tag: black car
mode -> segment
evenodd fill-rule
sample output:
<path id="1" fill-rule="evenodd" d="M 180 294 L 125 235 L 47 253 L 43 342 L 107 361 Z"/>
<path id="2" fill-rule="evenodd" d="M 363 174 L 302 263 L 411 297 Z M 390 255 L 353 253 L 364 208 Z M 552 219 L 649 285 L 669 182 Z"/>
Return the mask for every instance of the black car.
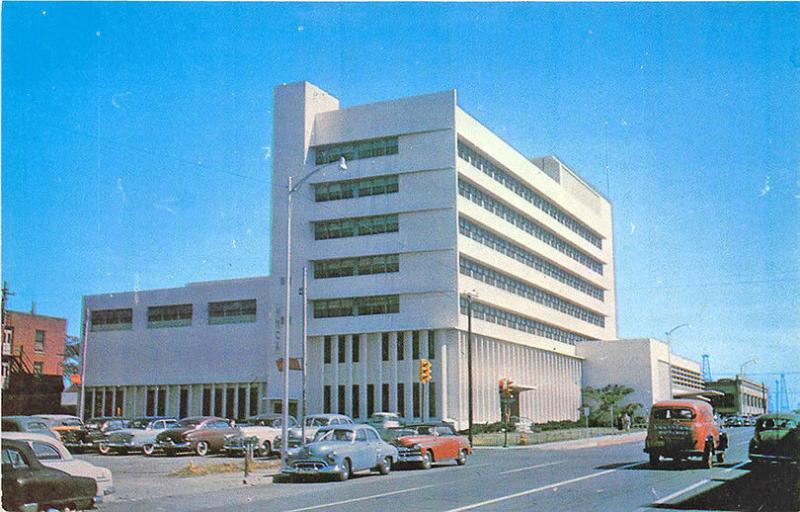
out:
<path id="1" fill-rule="evenodd" d="M 46 421 L 38 417 L 26 416 L 3 416 L 1 428 L 3 432 L 28 432 L 46 435 L 58 439 L 60 438 L 49 427 Z"/>
<path id="2" fill-rule="evenodd" d="M 97 417 L 89 420 L 85 425 L 87 432 L 87 442 L 99 450 L 99 444 L 107 438 L 108 434 L 114 431 L 123 429 L 129 426 L 130 420 L 118 417 Z"/>
<path id="3" fill-rule="evenodd" d="M 2 445 L 2 510 L 12 511 L 33 512 L 42 509 L 56 508 L 60 509 L 67 507 L 80 510 L 92 507 L 97 491 L 97 483 L 93 478 L 77 477 L 42 465 L 26 443 L 14 440 L 4 439 Z"/>

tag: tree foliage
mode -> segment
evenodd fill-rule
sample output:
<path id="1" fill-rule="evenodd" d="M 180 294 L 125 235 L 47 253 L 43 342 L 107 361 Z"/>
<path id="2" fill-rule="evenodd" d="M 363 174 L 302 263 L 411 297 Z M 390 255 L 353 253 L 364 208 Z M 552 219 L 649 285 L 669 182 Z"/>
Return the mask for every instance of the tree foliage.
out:
<path id="1" fill-rule="evenodd" d="M 612 408 L 614 418 L 625 412 L 633 419 L 636 415 L 637 411 L 643 406 L 639 403 L 632 402 L 628 403 L 623 403 L 624 398 L 635 390 L 627 386 L 616 384 L 610 384 L 600 388 L 595 388 L 588 386 L 583 388 L 583 407 L 590 406 L 589 422 L 590 426 L 612 426 Z"/>

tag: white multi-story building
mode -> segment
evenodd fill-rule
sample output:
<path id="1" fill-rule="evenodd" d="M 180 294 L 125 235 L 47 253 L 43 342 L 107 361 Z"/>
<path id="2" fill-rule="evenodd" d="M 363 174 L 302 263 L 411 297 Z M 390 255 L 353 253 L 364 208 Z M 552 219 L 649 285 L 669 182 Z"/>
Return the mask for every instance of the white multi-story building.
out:
<path id="1" fill-rule="evenodd" d="M 309 411 L 343 412 L 362 419 L 375 410 L 397 411 L 406 418 L 451 418 L 465 426 L 467 419 L 467 293 L 472 294 L 474 349 L 474 421 L 498 421 L 501 415 L 498 379 L 509 378 L 514 384 L 513 414 L 539 421 L 578 418 L 582 361 L 576 352 L 576 341 L 616 338 L 611 204 L 556 157 L 527 158 L 459 107 L 453 91 L 343 108 L 335 97 L 306 81 L 276 87 L 273 112 L 272 271 L 285 284 L 287 235 L 286 220 L 288 178 L 300 184 L 293 195 L 292 266 L 291 287 L 298 288 L 304 267 L 308 269 Z M 298 354 L 302 343 L 302 299 L 292 292 L 291 325 L 293 354 Z M 434 378 L 424 393 L 418 379 L 419 358 L 431 359 Z M 338 170 L 336 161 L 345 156 L 348 170 Z"/>

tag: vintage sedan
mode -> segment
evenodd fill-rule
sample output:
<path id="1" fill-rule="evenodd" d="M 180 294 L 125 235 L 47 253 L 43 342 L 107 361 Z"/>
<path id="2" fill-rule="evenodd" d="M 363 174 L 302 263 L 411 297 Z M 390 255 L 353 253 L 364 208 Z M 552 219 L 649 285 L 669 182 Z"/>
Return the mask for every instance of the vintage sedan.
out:
<path id="1" fill-rule="evenodd" d="M 367 419 L 366 423 L 377 429 L 397 428 L 403 425 L 403 421 L 399 415 L 399 414 L 391 412 L 376 412 Z"/>
<path id="2" fill-rule="evenodd" d="M 226 435 L 224 446 L 225 452 L 230 455 L 240 455 L 244 453 L 249 442 L 254 445 L 256 454 L 262 456 L 269 456 L 276 447 L 275 440 L 281 435 L 283 419 L 282 414 L 270 413 L 250 417 L 242 424 L 236 425 L 237 433 Z M 297 423 L 294 417 L 289 416 L 289 428 L 294 427 Z"/>
<path id="3" fill-rule="evenodd" d="M 343 424 L 334 426 L 323 427 L 318 430 L 313 441 L 301 447 L 290 450 L 287 455 L 287 463 L 282 471 L 294 479 L 305 476 L 332 476 L 341 481 L 347 480 L 356 471 L 377 471 L 383 475 L 388 474 L 398 459 L 397 448 L 383 441 L 372 426 L 360 424 Z"/>
<path id="4" fill-rule="evenodd" d="M 90 439 L 90 433 L 80 418 L 76 416 L 57 414 L 52 415 L 48 414 L 39 414 L 34 416 L 45 420 L 52 431 L 56 433 L 63 444 L 71 451 L 75 453 L 81 453 L 86 449 L 94 447 L 94 443 Z"/>
<path id="5" fill-rule="evenodd" d="M 124 454 L 130 451 L 141 451 L 144 455 L 149 456 L 154 454 L 157 435 L 162 432 L 177 425 L 178 420 L 174 418 L 160 417 L 143 417 L 130 420 L 128 427 L 110 432 L 104 441 L 98 444 L 98 451 L 104 455 L 115 453 Z"/>
<path id="6" fill-rule="evenodd" d="M 467 438 L 457 434 L 449 424 L 427 424 L 409 425 L 396 429 L 389 429 L 394 439 L 393 443 L 398 447 L 399 463 L 411 463 L 416 464 L 423 469 L 429 469 L 434 462 L 440 462 L 453 459 L 459 465 L 464 465 L 472 451 Z"/>
<path id="7" fill-rule="evenodd" d="M 162 450 L 168 456 L 173 456 L 179 452 L 193 452 L 201 456 L 222 450 L 225 442 L 225 436 L 237 432 L 228 419 L 217 417 L 202 416 L 204 417 L 191 417 L 182 419 L 172 428 L 159 433 L 156 438 L 155 448 Z"/>
<path id="8" fill-rule="evenodd" d="M 32 512 L 54 508 L 60 509 L 67 507 L 83 510 L 92 506 L 97 490 L 97 485 L 94 479 L 69 475 L 65 472 L 47 467 L 40 462 L 28 444 L 17 440 L 9 439 L 4 436 L 2 447 L 2 508 L 7 511 Z"/>
<path id="9" fill-rule="evenodd" d="M 749 457 L 753 464 L 754 469 L 760 469 L 769 464 L 785 464 L 800 468 L 800 415 L 791 413 L 774 413 L 761 416 L 757 420 L 754 435 L 749 444 Z"/>
<path id="10" fill-rule="evenodd" d="M 127 427 L 130 420 L 119 417 L 96 417 L 87 421 L 85 425 L 88 432 L 88 441 L 96 448 L 100 451 L 107 437 L 110 433 Z"/>
<path id="11" fill-rule="evenodd" d="M 2 416 L 2 432 L 28 432 L 46 435 L 56 439 L 60 438 L 54 431 L 50 429 L 46 421 L 42 418 L 30 416 Z"/>
<path id="12" fill-rule="evenodd" d="M 64 472 L 74 476 L 91 478 L 96 481 L 98 501 L 114 492 L 112 473 L 109 469 L 93 465 L 86 461 L 74 458 L 61 442 L 44 435 L 31 433 L 10 433 L 4 435 L 4 439 L 12 439 L 26 443 L 34 453 L 39 461 L 44 465 Z"/>
<path id="13" fill-rule="evenodd" d="M 302 429 L 299 425 L 289 429 L 289 437 L 288 446 L 294 448 L 312 440 L 317 432 L 321 427 L 341 425 L 349 425 L 354 424 L 353 420 L 349 416 L 341 414 L 324 413 L 322 414 L 315 414 L 306 416 L 304 420 L 305 426 L 305 438 L 303 440 Z M 275 442 L 276 447 L 280 447 L 281 440 L 279 436 Z"/>

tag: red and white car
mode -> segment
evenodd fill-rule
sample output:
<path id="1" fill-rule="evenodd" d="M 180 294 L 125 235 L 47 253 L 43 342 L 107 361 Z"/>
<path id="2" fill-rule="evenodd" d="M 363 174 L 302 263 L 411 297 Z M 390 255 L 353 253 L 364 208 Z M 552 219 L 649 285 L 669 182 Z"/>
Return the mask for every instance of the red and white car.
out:
<path id="1" fill-rule="evenodd" d="M 387 434 L 398 448 L 399 457 L 397 463 L 411 463 L 416 464 L 423 469 L 429 469 L 433 463 L 451 460 L 455 460 L 458 465 L 464 465 L 472 450 L 466 437 L 458 435 L 449 424 L 442 423 L 440 424 L 413 424 L 398 428 L 387 429 Z"/>

